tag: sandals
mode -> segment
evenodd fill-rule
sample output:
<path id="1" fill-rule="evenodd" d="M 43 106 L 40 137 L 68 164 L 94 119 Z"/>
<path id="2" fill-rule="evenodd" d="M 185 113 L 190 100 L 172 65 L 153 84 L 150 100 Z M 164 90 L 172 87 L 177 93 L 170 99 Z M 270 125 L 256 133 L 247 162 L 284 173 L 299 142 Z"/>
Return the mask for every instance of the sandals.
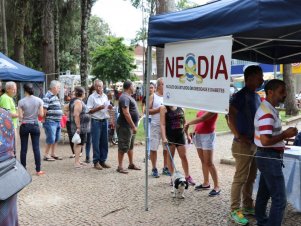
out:
<path id="1" fill-rule="evenodd" d="M 46 161 L 54 161 L 56 160 L 52 157 L 46 156 L 44 156 L 43 160 Z"/>
<path id="2" fill-rule="evenodd" d="M 63 158 L 58 156 L 51 156 L 53 159 L 58 160 L 63 160 Z"/>
<path id="3" fill-rule="evenodd" d="M 128 174 L 128 171 L 122 168 L 118 167 L 116 171 L 123 174 Z"/>
<path id="4" fill-rule="evenodd" d="M 130 164 L 128 167 L 128 169 L 135 170 L 140 170 L 142 169 L 138 167 L 134 164 Z"/>

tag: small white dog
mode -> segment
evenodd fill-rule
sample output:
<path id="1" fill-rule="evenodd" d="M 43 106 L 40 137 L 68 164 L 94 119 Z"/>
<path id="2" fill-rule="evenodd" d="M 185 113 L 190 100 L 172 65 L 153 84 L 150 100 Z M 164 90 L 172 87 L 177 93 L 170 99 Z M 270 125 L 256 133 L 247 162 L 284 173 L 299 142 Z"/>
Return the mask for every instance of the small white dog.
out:
<path id="1" fill-rule="evenodd" d="M 173 175 L 173 187 L 172 191 L 174 199 L 175 198 L 181 198 L 181 199 L 185 198 L 184 193 L 185 190 L 188 189 L 188 183 L 183 175 L 178 171 L 176 171 Z"/>

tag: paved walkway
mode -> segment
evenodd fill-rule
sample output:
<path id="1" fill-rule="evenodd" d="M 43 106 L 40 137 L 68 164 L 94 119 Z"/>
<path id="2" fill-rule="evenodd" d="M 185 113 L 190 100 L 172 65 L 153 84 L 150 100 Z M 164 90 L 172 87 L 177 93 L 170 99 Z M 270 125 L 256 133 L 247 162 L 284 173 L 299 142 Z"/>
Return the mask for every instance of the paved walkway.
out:
<path id="1" fill-rule="evenodd" d="M 219 164 L 219 160 L 226 156 L 230 156 L 231 135 L 218 136 L 215 154 L 215 163 L 218 171 L 222 191 L 219 197 L 208 197 L 208 191 L 195 191 L 190 187 L 184 200 L 173 199 L 170 192 L 169 177 L 165 176 L 156 179 L 149 177 L 149 210 L 145 211 L 145 171 L 132 171 L 127 175 L 116 173 L 117 161 L 117 151 L 116 146 L 109 149 L 109 162 L 113 168 L 100 171 L 93 169 L 91 164 L 90 168 L 81 169 L 74 169 L 73 164 L 74 160 L 69 158 L 71 152 L 68 145 L 60 143 L 57 151 L 64 159 L 60 161 L 50 162 L 42 162 L 42 168 L 46 171 L 46 175 L 40 177 L 33 175 L 33 182 L 18 194 L 19 214 L 20 225 L 41 226 L 52 226 L 119 225 L 198 225 L 202 226 L 233 225 L 227 218 L 230 204 L 230 187 L 234 171 L 234 167 L 230 165 Z M 200 167 L 200 161 L 193 146 L 188 146 L 188 153 L 191 175 L 200 183 L 202 178 Z M 301 214 L 297 213 L 289 206 L 286 216 L 284 225 L 301 225 Z M 143 168 L 144 146 L 135 146 L 135 163 Z M 28 152 L 28 169 L 34 175 L 34 165 L 31 147 Z M 158 167 L 162 168 L 162 155 L 159 154 Z M 176 165 L 182 170 L 178 156 L 176 156 Z M 249 225 L 255 225 L 253 217 Z"/>

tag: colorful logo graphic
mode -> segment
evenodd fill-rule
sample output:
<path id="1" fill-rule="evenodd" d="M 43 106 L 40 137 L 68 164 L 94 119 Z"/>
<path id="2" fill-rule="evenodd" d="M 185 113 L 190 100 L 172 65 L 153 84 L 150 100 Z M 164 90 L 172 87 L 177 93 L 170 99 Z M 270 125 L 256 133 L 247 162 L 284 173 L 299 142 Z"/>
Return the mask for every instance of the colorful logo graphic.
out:
<path id="1" fill-rule="evenodd" d="M 189 53 L 186 55 L 185 66 L 185 74 L 179 78 L 180 83 L 185 83 L 185 79 L 190 82 L 194 80 L 196 77 L 196 83 L 199 84 L 203 82 L 203 78 L 199 75 L 198 76 L 196 67 L 197 65 L 196 61 L 195 56 L 193 53 Z"/>

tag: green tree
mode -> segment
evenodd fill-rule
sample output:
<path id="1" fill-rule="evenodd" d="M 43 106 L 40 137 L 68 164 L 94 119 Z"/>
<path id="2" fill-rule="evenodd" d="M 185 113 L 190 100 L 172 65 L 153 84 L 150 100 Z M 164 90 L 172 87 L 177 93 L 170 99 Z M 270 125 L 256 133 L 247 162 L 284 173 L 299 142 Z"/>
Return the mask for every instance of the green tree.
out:
<path id="1" fill-rule="evenodd" d="M 131 75 L 132 70 L 137 67 L 133 64 L 134 60 L 134 51 L 132 47 L 127 47 L 123 42 L 124 38 L 118 38 L 110 36 L 107 40 L 103 46 L 99 46 L 92 54 L 93 58 L 92 62 L 93 68 L 93 74 L 98 78 L 104 81 L 110 81 L 115 82 L 124 80 L 131 79 L 132 73 Z"/>
<path id="2" fill-rule="evenodd" d="M 7 39 L 7 35 L 6 18 L 6 11 L 5 0 L 1 0 L 0 3 L 1 10 L 0 11 L 1 11 L 2 33 L 1 31 L 2 35 L 2 51 L 6 56 L 8 53 L 8 48 Z"/>
<path id="3" fill-rule="evenodd" d="M 18 62 L 22 64 L 25 64 L 24 53 L 24 36 L 25 20 L 28 9 L 28 5 L 29 1 L 27 0 L 17 0 L 16 3 L 15 8 L 16 6 L 15 24 L 14 28 L 15 32 L 14 39 L 14 55 L 13 59 Z"/>
<path id="4" fill-rule="evenodd" d="M 81 33 L 80 31 L 81 37 L 81 46 L 80 44 L 81 49 L 80 68 L 81 85 L 87 90 L 88 90 L 88 55 L 89 57 L 88 46 L 89 42 L 88 41 L 88 26 L 91 14 L 91 10 L 93 5 L 95 2 L 95 0 L 81 0 Z"/>
<path id="5" fill-rule="evenodd" d="M 179 10 L 187 9 L 190 8 L 198 6 L 199 5 L 191 1 L 187 0 L 179 0 L 176 5 L 176 8 Z"/>

